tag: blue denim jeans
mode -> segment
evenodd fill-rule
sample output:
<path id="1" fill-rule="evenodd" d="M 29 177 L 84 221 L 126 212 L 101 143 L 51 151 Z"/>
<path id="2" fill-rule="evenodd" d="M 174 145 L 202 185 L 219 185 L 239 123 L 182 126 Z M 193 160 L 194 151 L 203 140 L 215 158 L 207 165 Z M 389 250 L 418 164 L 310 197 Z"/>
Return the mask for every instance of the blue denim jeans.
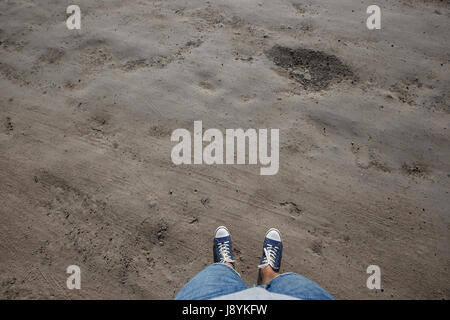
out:
<path id="1" fill-rule="evenodd" d="M 191 279 L 176 295 L 175 300 L 207 300 L 241 291 L 252 287 L 245 284 L 238 273 L 227 264 L 220 263 L 216 263 L 207 267 Z M 273 293 L 282 294 L 305 300 L 324 300 L 335 299 L 331 295 L 316 283 L 298 274 L 292 273 L 284 273 L 271 280 L 268 284 L 259 286 Z"/>

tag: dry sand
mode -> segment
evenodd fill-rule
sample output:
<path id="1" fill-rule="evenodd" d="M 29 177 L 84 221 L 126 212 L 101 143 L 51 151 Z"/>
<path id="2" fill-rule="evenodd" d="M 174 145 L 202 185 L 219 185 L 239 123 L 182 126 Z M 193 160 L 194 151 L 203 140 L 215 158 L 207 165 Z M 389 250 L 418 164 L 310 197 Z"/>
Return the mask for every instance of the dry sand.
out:
<path id="1" fill-rule="evenodd" d="M 263 235 L 269 227 L 279 227 L 284 237 L 285 247 L 282 271 L 294 271 L 315 280 L 339 299 L 383 299 L 450 298 L 450 118 L 449 91 L 450 5 L 448 1 L 376 1 L 382 9 L 382 30 L 370 31 L 365 27 L 366 9 L 373 1 L 340 0 L 118 1 L 5 1 L 0 1 L 0 298 L 14 299 L 33 298 L 123 298 L 170 299 L 193 275 L 212 262 L 212 234 L 217 226 L 226 225 L 232 233 L 238 270 L 246 281 L 254 284 Z M 171 132 L 178 127 L 192 129 L 194 120 L 202 120 L 204 128 L 280 128 L 280 172 L 274 176 L 259 176 L 259 166 L 174 166 L 171 161 Z M 82 8 L 82 30 L 67 30 L 65 7 L 76 2 Z M 74 263 L 82 268 L 81 290 L 67 290 L 65 269 Z M 380 265 L 382 290 L 368 290 L 366 269 L 370 264 Z"/>

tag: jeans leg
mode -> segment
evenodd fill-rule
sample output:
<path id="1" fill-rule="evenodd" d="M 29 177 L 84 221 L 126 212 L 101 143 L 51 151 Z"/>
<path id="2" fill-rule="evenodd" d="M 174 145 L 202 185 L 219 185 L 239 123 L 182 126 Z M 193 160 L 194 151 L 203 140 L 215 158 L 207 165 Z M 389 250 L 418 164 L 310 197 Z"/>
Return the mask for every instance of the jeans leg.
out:
<path id="1" fill-rule="evenodd" d="M 266 289 L 271 292 L 295 297 L 304 300 L 332 300 L 336 299 L 315 282 L 295 273 L 285 273 L 278 276 L 273 279 L 267 284 Z"/>
<path id="2" fill-rule="evenodd" d="M 232 268 L 228 265 L 223 263 L 216 263 L 207 267 L 195 276 L 179 291 L 174 300 L 206 300 L 240 291 L 249 288 L 242 280 L 239 274 Z"/>

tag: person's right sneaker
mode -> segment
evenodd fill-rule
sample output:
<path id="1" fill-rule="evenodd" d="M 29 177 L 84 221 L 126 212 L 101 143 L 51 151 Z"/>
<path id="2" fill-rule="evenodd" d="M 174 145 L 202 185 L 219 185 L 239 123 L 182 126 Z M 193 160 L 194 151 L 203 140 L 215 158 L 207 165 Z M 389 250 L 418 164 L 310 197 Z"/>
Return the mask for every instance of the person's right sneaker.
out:
<path id="1" fill-rule="evenodd" d="M 258 267 L 259 271 L 269 265 L 275 272 L 279 272 L 281 264 L 283 244 L 282 243 L 281 233 L 276 228 L 270 228 L 266 234 L 264 239 L 263 250 L 261 259 L 260 263 Z M 258 272 L 258 284 L 261 283 L 261 274 L 262 273 Z"/>
<path id="2" fill-rule="evenodd" d="M 223 226 L 219 226 L 216 230 L 214 234 L 214 242 L 213 247 L 214 263 L 224 263 L 228 262 L 234 265 L 231 236 L 227 228 Z"/>

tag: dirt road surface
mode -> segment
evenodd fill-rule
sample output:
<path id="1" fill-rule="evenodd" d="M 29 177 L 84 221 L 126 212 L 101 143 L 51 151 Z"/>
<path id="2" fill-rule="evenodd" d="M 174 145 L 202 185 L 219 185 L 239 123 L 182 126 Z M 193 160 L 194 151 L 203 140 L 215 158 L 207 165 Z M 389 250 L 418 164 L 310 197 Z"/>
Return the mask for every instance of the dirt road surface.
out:
<path id="1" fill-rule="evenodd" d="M 197 272 L 212 262 L 212 234 L 217 226 L 226 225 L 232 233 L 237 269 L 248 283 L 255 283 L 264 232 L 271 226 L 280 229 L 284 238 L 283 271 L 294 271 L 316 281 L 338 299 L 450 299 L 450 117 L 449 90 L 450 6 L 448 1 L 376 1 L 382 11 L 382 30 L 366 29 L 367 9 L 372 1 L 332 0 L 122 1 L 40 1 L 18 0 L 0 2 L 0 298 L 13 299 L 39 298 L 86 299 L 170 299 Z M 280 128 L 280 171 L 274 176 L 261 176 L 257 165 L 174 165 L 171 160 L 171 132 L 178 128 L 192 129 L 195 120 L 203 120 L 203 128 Z M 68 30 L 66 8 L 71 3 L 81 7 L 81 30 Z M 70 264 L 81 267 L 81 290 L 68 290 L 66 269 Z M 380 266 L 382 290 L 369 290 L 366 285 L 368 265 Z"/>

